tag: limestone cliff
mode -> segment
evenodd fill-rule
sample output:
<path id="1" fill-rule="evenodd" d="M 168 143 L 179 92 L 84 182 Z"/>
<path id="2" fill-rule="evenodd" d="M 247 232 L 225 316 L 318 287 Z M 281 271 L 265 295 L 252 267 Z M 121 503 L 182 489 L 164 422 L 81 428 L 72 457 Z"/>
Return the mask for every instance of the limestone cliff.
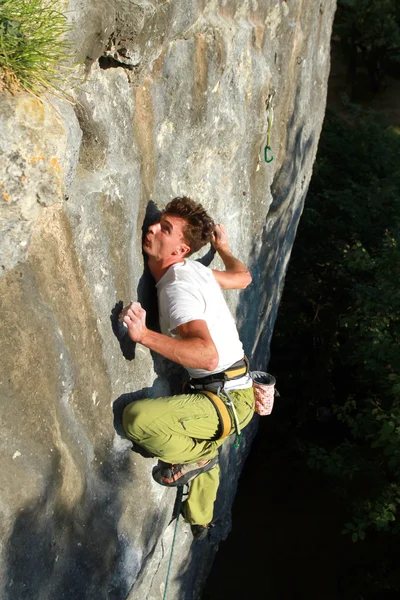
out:
<path id="1" fill-rule="evenodd" d="M 284 276 L 311 174 L 325 108 L 331 28 L 336 0 L 70 0 L 67 10 L 75 52 L 78 82 L 72 91 L 73 104 L 47 96 L 41 101 L 25 93 L 0 96 L 1 310 L 1 528 L 1 596 L 4 600 L 107 599 L 155 600 L 162 597 L 172 533 L 171 518 L 175 494 L 151 481 L 152 461 L 130 451 L 130 444 L 119 435 L 119 411 L 127 392 L 156 396 L 174 389 L 178 373 L 163 360 L 139 346 L 133 361 L 125 361 L 111 330 L 109 314 L 116 301 L 139 298 L 154 317 L 151 282 L 143 274 L 141 239 L 145 219 L 175 196 L 186 194 L 203 203 L 216 220 L 226 224 L 234 252 L 250 265 L 254 283 L 244 292 L 226 294 L 254 368 L 265 368 Z M 216 545 L 193 543 L 188 526 L 180 524 L 168 599 L 196 599 Z M 229 515 L 237 478 L 256 425 L 255 420 L 239 452 L 226 443 L 221 455 L 223 475 L 218 504 L 214 543 L 229 532 Z M 275 117 L 271 139 L 273 162 L 266 164 L 263 154 L 267 131 L 266 101 L 271 93 Z"/>

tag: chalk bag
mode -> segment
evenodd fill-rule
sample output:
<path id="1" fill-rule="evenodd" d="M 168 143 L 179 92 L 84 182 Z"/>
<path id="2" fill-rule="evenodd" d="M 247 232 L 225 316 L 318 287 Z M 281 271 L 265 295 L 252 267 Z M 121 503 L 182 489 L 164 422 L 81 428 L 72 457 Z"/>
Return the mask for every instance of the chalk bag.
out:
<path id="1" fill-rule="evenodd" d="M 250 374 L 253 380 L 253 387 L 255 398 L 255 410 L 259 415 L 263 416 L 271 414 L 274 405 L 275 389 L 276 380 L 273 376 L 265 372 L 259 371 L 254 371 Z"/>

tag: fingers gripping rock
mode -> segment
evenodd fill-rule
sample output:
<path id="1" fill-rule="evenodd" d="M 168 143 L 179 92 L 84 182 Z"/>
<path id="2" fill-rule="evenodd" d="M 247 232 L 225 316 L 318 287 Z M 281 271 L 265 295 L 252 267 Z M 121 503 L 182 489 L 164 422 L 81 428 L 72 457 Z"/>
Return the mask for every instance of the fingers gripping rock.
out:
<path id="1" fill-rule="evenodd" d="M 123 319 L 126 324 L 128 328 L 128 334 L 131 339 L 136 342 L 140 342 L 144 336 L 147 330 L 146 325 L 146 312 L 141 306 L 139 302 L 133 302 L 128 309 L 126 314 Z"/>

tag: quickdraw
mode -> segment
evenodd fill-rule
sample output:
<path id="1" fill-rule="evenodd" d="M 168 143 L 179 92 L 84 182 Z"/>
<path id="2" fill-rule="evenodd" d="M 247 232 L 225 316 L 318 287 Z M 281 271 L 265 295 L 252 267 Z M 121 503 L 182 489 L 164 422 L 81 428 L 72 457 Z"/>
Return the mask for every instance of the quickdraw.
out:
<path id="1" fill-rule="evenodd" d="M 271 134 L 273 122 L 273 112 L 272 99 L 275 94 L 274 89 L 269 95 L 266 101 L 266 107 L 268 124 L 267 133 L 267 138 L 266 145 L 264 149 L 264 158 L 266 163 L 270 163 L 274 160 L 274 156 L 268 157 L 268 152 L 273 152 L 270 144 Z"/>

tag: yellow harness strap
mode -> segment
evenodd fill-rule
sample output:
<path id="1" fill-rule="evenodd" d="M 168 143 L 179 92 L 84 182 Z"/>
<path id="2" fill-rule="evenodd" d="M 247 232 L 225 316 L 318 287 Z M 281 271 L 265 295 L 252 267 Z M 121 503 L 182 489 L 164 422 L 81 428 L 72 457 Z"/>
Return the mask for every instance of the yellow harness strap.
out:
<path id="1" fill-rule="evenodd" d="M 232 429 L 232 419 L 227 407 L 223 400 L 216 394 L 208 390 L 201 390 L 200 394 L 201 393 L 207 396 L 213 404 L 215 408 L 219 418 L 219 429 L 216 438 L 218 440 L 226 438 L 230 433 Z"/>
<path id="2" fill-rule="evenodd" d="M 245 366 L 234 369 L 226 369 L 225 373 L 228 379 L 232 379 L 246 374 L 247 370 L 247 366 Z"/>

